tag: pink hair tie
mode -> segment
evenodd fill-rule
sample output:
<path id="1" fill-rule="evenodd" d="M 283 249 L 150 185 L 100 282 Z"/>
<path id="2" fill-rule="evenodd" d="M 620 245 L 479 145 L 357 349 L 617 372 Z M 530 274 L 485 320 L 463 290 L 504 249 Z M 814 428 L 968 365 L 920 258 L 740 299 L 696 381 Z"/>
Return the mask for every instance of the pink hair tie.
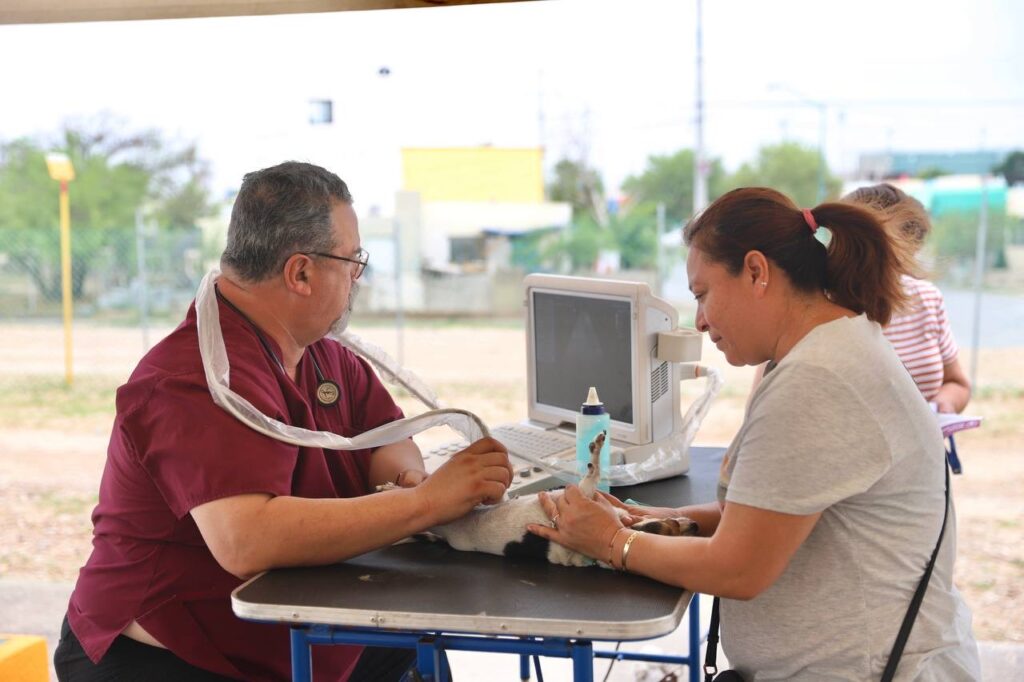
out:
<path id="1" fill-rule="evenodd" d="M 808 208 L 804 208 L 802 211 L 803 216 L 806 223 L 811 231 L 813 235 L 819 227 L 812 213 L 812 210 Z"/>

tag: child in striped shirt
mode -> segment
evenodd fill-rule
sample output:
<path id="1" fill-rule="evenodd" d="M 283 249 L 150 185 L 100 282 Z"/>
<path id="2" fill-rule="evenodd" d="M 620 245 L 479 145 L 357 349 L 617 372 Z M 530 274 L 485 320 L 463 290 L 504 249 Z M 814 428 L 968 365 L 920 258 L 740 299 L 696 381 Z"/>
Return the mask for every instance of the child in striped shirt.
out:
<path id="1" fill-rule="evenodd" d="M 925 398 L 940 412 L 962 413 L 970 397 L 970 383 L 958 360 L 958 349 L 947 317 L 941 292 L 931 282 L 903 275 L 902 283 L 909 300 L 906 308 L 893 316 L 884 332 Z M 920 202 L 894 186 L 885 183 L 857 189 L 843 197 L 844 201 L 868 207 L 879 213 L 884 224 L 914 256 L 918 252 L 931 228 L 926 210 Z"/>

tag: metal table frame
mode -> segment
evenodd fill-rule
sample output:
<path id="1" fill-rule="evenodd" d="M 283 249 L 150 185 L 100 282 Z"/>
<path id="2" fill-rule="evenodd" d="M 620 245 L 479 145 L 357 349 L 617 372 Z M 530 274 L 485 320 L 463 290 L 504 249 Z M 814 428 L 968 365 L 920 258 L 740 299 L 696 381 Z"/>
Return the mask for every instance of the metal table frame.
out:
<path id="1" fill-rule="evenodd" d="M 415 648 L 417 655 L 416 667 L 424 681 L 448 682 L 450 675 L 445 651 L 452 650 L 515 654 L 520 655 L 520 680 L 531 679 L 530 658 L 539 667 L 538 657 L 572 658 L 575 682 L 593 682 L 593 660 L 597 658 L 672 663 L 687 666 L 689 682 L 699 682 L 701 673 L 700 648 L 703 638 L 700 631 L 699 595 L 694 595 L 688 606 L 688 651 L 686 655 L 663 655 L 594 649 L 593 641 L 554 637 L 541 638 L 525 637 L 502 639 L 487 636 L 415 632 L 388 632 L 323 625 L 293 626 L 290 631 L 292 666 L 292 679 L 296 682 L 312 681 L 312 645 L 346 644 L 403 648 Z"/>

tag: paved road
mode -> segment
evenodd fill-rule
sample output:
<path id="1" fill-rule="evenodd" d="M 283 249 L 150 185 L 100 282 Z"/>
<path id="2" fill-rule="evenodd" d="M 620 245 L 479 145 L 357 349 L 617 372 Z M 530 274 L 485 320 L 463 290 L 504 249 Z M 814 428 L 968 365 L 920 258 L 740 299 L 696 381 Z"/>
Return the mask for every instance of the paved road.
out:
<path id="1" fill-rule="evenodd" d="M 1024 346 L 1024 296 L 1013 296 L 983 292 L 980 306 L 979 345 L 983 348 L 999 348 Z M 975 308 L 975 295 L 972 291 L 943 288 L 943 293 L 956 340 L 960 348 L 969 349 L 972 344 Z"/>
<path id="2" fill-rule="evenodd" d="M 999 348 L 1024 346 L 1024 295 L 1012 295 L 984 292 L 981 299 L 980 338 L 979 343 L 982 348 Z M 955 336 L 960 347 L 967 349 L 971 346 L 973 333 L 975 302 L 974 292 L 968 289 L 957 289 L 940 284 Z M 694 314 L 695 304 L 687 289 L 685 267 L 681 264 L 673 270 L 671 278 L 665 283 L 664 296 L 682 310 L 685 316 Z"/>

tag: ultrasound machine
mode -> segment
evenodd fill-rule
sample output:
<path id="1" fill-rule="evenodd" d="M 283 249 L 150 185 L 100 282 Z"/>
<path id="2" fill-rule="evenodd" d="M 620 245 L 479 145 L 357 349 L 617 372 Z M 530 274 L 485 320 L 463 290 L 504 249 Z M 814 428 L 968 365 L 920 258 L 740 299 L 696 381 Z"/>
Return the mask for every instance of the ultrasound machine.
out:
<path id="1" fill-rule="evenodd" d="M 700 360 L 700 336 L 691 330 L 678 330 L 678 312 L 667 302 L 654 296 L 646 283 L 536 274 L 525 277 L 526 341 L 528 395 L 526 421 L 494 427 L 490 434 L 508 447 L 515 475 L 507 493 L 514 496 L 565 485 L 553 472 L 575 459 L 575 421 L 590 386 L 595 387 L 611 419 L 612 465 L 641 462 L 660 449 L 681 427 L 679 382 L 686 363 Z M 428 471 L 434 471 L 447 457 L 468 445 L 465 441 L 444 444 L 424 455 Z M 680 455 L 687 458 L 679 474 L 690 466 L 686 447 Z"/>

